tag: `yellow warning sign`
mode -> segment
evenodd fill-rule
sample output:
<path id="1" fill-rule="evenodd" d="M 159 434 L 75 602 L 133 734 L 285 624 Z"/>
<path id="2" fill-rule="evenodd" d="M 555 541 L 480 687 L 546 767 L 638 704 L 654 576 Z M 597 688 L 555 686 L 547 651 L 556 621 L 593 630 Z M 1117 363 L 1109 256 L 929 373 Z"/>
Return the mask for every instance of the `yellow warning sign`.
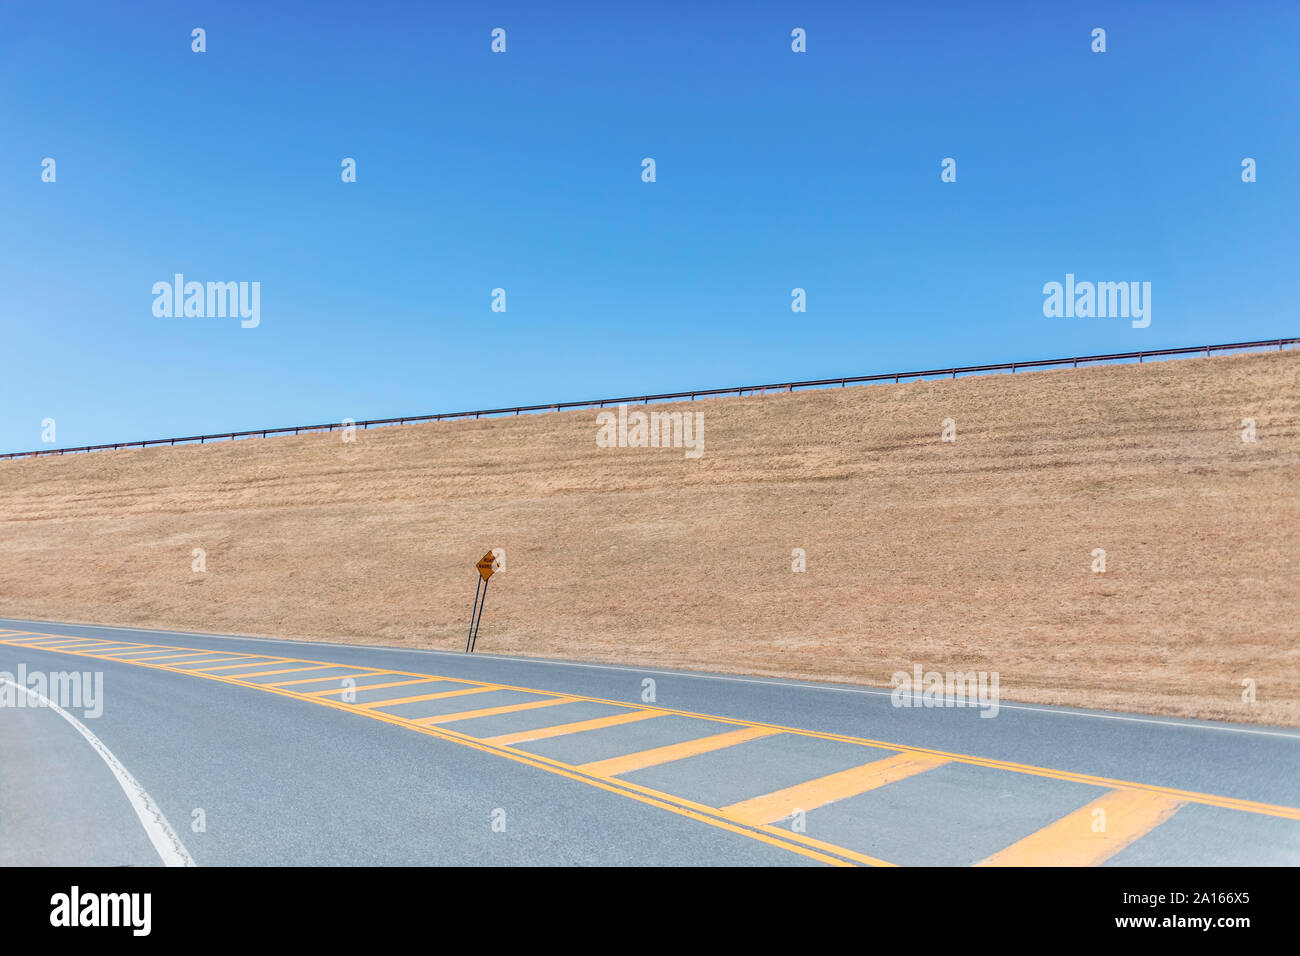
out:
<path id="1" fill-rule="evenodd" d="M 494 567 L 496 559 L 492 551 L 488 551 L 476 564 L 476 568 L 484 581 L 488 580 L 494 572 Z"/>

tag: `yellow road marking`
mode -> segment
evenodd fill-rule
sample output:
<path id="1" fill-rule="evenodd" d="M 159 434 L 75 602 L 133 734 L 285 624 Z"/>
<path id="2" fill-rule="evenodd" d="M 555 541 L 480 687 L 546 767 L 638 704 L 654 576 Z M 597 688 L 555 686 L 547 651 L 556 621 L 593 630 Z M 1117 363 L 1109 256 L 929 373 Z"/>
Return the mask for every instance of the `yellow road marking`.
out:
<path id="1" fill-rule="evenodd" d="M 157 649 L 166 650 L 201 650 L 198 648 L 189 648 L 172 645 L 167 645 L 137 642 L 122 642 L 132 644 L 136 649 L 141 650 Z"/>
<path id="2" fill-rule="evenodd" d="M 191 672 L 198 673 L 206 673 L 219 670 L 226 670 L 237 667 L 275 665 L 286 662 L 273 659 L 269 660 L 246 660 L 217 667 L 208 667 L 196 668 Z"/>
<path id="3" fill-rule="evenodd" d="M 751 740 L 776 735 L 779 731 L 758 727 L 747 727 L 738 730 L 725 732 L 674 744 L 580 765 L 577 769 L 596 776 L 612 776 L 650 767 L 725 748 Z"/>
<path id="4" fill-rule="evenodd" d="M 357 705 L 358 709 L 371 710 L 376 708 L 414 702 L 460 696 L 501 689 L 495 685 L 483 685 L 455 690 L 380 701 L 375 701 Z M 324 696 L 323 692 L 311 692 L 310 696 Z"/>
<path id="5" fill-rule="evenodd" d="M 172 660 L 179 658 L 201 656 L 203 652 L 197 652 L 179 653 L 174 651 L 170 651 L 165 653 L 147 656 L 129 658 L 133 661 L 147 661 Z"/>
<path id="6" fill-rule="evenodd" d="M 230 655 L 196 660 L 191 660 L 179 662 L 173 666 L 189 665 L 205 663 L 228 662 L 232 660 Z M 247 660 L 241 663 L 248 663 Z"/>
<path id="7" fill-rule="evenodd" d="M 62 650 L 66 648 L 80 650 L 89 648 L 85 645 L 67 645 L 61 646 L 55 645 L 53 646 L 32 646 L 31 649 L 36 650 Z"/>
<path id="8" fill-rule="evenodd" d="M 44 650 L 44 648 L 31 648 L 31 650 Z M 103 650 L 108 650 L 111 648 L 103 648 Z M 106 661 L 107 661 L 108 658 L 102 658 Z M 96 650 L 101 650 L 98 648 L 96 648 Z"/>
<path id="9" fill-rule="evenodd" d="M 818 739 L 849 743 L 871 748 L 938 757 L 969 765 L 1113 789 L 1126 789 L 1177 797 L 1183 801 L 1300 821 L 1300 808 L 1129 781 L 889 742 L 708 714 L 658 707 L 662 713 Z M 419 725 L 400 717 L 260 684 L 241 684 L 237 677 L 205 673 L 206 669 L 183 669 L 169 665 L 144 663 L 139 666 L 184 673 L 235 685 L 253 687 L 366 715 L 490 752 L 506 755 L 532 765 L 544 764 L 553 769 L 577 769 L 543 757 L 488 745 L 477 747 L 477 739 L 450 730 Z M 588 701 L 626 708 L 635 706 L 624 701 L 570 694 L 567 699 Z M 130 663 L 125 659 L 70 650 L 57 652 L 97 659 Z M 546 694 L 552 692 L 508 685 L 492 685 L 491 689 L 512 690 L 525 693 Z M 612 780 L 616 792 L 632 789 L 655 793 L 623 780 Z M 388 669 L 385 673 L 417 677 L 436 676 Z M 803 836 L 776 829 L 785 840 Z M 21 641 L 0 638 L 0 642 L 24 647 Z M 443 677 L 444 680 L 466 683 L 462 678 Z M 45 635 L 53 640 L 60 635 Z"/>
<path id="10" fill-rule="evenodd" d="M 775 838 L 790 840 L 811 848 L 828 852 L 872 867 L 894 867 L 898 865 L 847 848 L 783 829 L 767 825 L 754 825 L 726 815 L 725 811 L 711 807 L 675 795 L 670 798 L 676 803 L 699 812 L 720 816 L 732 823 L 768 834 Z M 651 798 L 667 796 L 660 791 L 624 780 L 584 777 L 583 779 L 617 784 L 626 790 Z M 552 759 L 530 754 L 530 756 L 563 770 L 576 770 L 577 768 Z M 522 754 L 527 752 L 507 749 L 503 753 Z"/>
<path id="11" fill-rule="evenodd" d="M 180 652 L 174 650 L 160 655 L 157 648 L 142 649 L 134 648 L 114 649 L 103 652 L 112 659 L 127 662 L 146 661 L 156 657 L 165 657 L 174 656 Z"/>
<path id="12" fill-rule="evenodd" d="M 359 686 L 349 688 L 345 687 L 309 692 L 323 696 L 336 693 L 341 693 L 350 690 L 355 692 L 359 691 L 385 688 L 441 681 L 438 677 L 428 677 L 430 678 L 411 679 Z M 336 678 L 342 680 L 348 678 Z"/>
<path id="13" fill-rule="evenodd" d="M 413 723 L 424 724 L 437 724 L 541 708 L 572 702 L 572 698 L 559 697 L 555 698 L 529 702 L 433 716 L 415 719 Z"/>
<path id="14" fill-rule="evenodd" d="M 319 676 L 315 677 L 285 681 L 275 682 L 269 682 L 266 686 L 280 687 L 293 686 L 306 683 L 319 683 L 328 680 L 339 680 L 354 679 L 374 676 L 379 672 L 369 671 L 365 671 L 353 674 L 338 675 L 331 677 Z"/>
<path id="15" fill-rule="evenodd" d="M 175 646 L 150 644 L 124 641 L 119 643 L 130 646 L 131 651 L 147 652 L 153 650 L 171 650 L 175 651 L 186 650 L 202 650 L 197 648 L 190 648 Z"/>
<path id="16" fill-rule="evenodd" d="M 635 722 L 651 718 L 663 716 L 658 710 L 641 710 L 621 714 L 524 731 L 484 738 L 486 742 L 506 746 L 536 740 L 544 739 Z"/>
<path id="17" fill-rule="evenodd" d="M 768 825 L 764 825 L 754 828 L 763 832 L 776 836 L 795 841 L 809 847 L 837 854 L 867 866 L 886 868 L 897 868 L 899 864 L 894 863 L 849 849 L 835 844 L 809 837 L 805 834 L 796 833 L 780 828 Z"/>
<path id="18" fill-rule="evenodd" d="M 45 644 L 74 644 L 80 641 L 84 644 L 116 644 L 129 643 L 129 641 L 105 641 L 97 640 L 92 637 L 52 637 L 48 635 L 30 635 L 18 641 L 17 636 L 8 634 L 2 636 L 11 644 L 17 644 L 34 646 L 41 646 Z"/>
<path id="19" fill-rule="evenodd" d="M 734 818 L 756 824 L 769 824 L 790 816 L 795 809 L 811 810 L 912 776 L 948 762 L 944 759 L 905 753 L 815 779 L 721 808 Z"/>
<path id="20" fill-rule="evenodd" d="M 242 678 L 247 678 L 265 676 L 271 676 L 279 674 L 294 673 L 324 669 L 331 669 L 335 665 L 327 664 L 317 664 L 315 665 L 299 665 L 286 668 L 244 674 L 238 675 Z"/>
<path id="21" fill-rule="evenodd" d="M 110 648 L 118 648 L 125 649 L 129 646 L 129 642 L 109 641 L 98 641 L 91 645 L 83 645 L 82 650 L 88 649 L 93 645 L 97 651 L 105 651 Z"/>
<path id="22" fill-rule="evenodd" d="M 1185 802 L 1172 797 L 1130 790 L 1115 790 L 1105 795 L 983 860 L 976 866 L 1097 866 L 1152 830 L 1173 815 Z"/>
<path id="23" fill-rule="evenodd" d="M 167 664 L 146 664 L 140 666 L 195 676 L 227 684 L 252 688 L 365 716 L 436 738 L 495 755 L 583 783 L 721 829 L 833 866 L 849 866 L 850 860 L 887 867 L 892 864 L 796 834 L 764 827 L 751 827 L 727 819 L 714 809 L 619 781 L 588 777 L 557 761 L 486 744 L 474 738 L 446 728 L 423 726 L 412 721 L 378 711 L 367 711 L 325 698 L 314 697 L 264 684 L 244 683 L 238 677 L 175 669 Z M 65 651 L 70 654 L 98 659 L 114 660 L 74 651 Z"/>

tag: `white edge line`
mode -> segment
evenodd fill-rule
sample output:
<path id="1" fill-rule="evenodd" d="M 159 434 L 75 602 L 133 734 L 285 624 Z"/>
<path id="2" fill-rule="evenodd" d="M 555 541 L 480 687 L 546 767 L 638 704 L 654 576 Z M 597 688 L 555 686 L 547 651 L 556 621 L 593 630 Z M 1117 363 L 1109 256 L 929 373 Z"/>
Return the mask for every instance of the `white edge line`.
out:
<path id="1" fill-rule="evenodd" d="M 477 658 L 540 665 L 606 670 L 703 680 L 756 684 L 807 690 L 891 697 L 894 691 L 831 685 L 723 675 L 549 659 L 486 654 L 476 654 Z M 186 632 L 104 625 L 70 624 L 32 621 L 22 623 L 116 630 L 138 633 L 234 641 L 281 644 L 407 654 L 421 654 L 462 659 L 467 656 L 460 652 L 423 648 L 401 648 L 332 642 L 210 634 L 202 632 Z M 1064 708 L 1000 702 L 999 709 L 1040 713 L 1056 716 L 1099 719 L 1156 725 L 1164 727 L 1245 734 L 1300 740 L 1300 733 L 1230 726 L 1214 722 L 1197 723 L 1152 717 L 1148 718 Z"/>
<path id="2" fill-rule="evenodd" d="M 0 683 L 6 684 L 37 698 L 43 706 L 49 707 L 72 725 L 90 744 L 109 767 L 142 824 L 147 835 L 166 867 L 195 867 L 195 862 L 178 836 L 147 792 L 100 739 L 72 715 L 39 693 L 6 678 L 0 678 Z"/>

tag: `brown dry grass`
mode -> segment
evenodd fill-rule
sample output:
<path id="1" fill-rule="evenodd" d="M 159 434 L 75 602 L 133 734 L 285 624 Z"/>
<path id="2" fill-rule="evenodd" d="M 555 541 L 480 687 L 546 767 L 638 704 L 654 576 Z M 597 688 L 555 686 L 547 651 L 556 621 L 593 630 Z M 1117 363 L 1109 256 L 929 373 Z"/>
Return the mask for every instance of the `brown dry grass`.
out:
<path id="1" fill-rule="evenodd" d="M 391 428 L 359 433 L 354 445 L 327 434 L 0 463 L 0 613 L 23 617 L 461 649 L 475 583 L 473 564 L 490 545 L 507 548 L 507 572 L 493 581 L 479 645 L 486 651 L 884 685 L 898 669 L 998 670 L 1005 699 L 1300 726 L 1300 656 L 1296 649 L 1297 466 L 1300 428 L 1300 354 L 1290 352 L 704 401 L 706 454 L 693 462 L 674 449 L 597 449 L 593 411 Z M 1108 573 L 1090 574 L 1091 551 L 1106 549 Z M 1257 681 L 1258 705 L 1241 702 L 1243 677 Z M 1242 443 L 1239 424 L 1257 419 L 1259 442 Z M 207 549 L 207 574 L 190 571 L 195 546 Z M 807 549 L 807 573 L 791 573 L 793 548 Z M 946 416 L 958 423 L 956 444 L 938 440 Z"/>

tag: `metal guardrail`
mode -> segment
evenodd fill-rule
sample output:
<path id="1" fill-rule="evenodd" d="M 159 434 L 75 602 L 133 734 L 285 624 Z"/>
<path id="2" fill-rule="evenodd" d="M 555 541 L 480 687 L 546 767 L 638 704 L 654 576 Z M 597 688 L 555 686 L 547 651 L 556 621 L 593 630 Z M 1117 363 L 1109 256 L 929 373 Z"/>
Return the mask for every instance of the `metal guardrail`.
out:
<path id="1" fill-rule="evenodd" d="M 887 381 L 919 380 L 932 376 L 951 376 L 1021 370 L 1093 363 L 1156 358 L 1169 356 L 1206 354 L 1230 350 L 1283 348 L 1300 343 L 1300 338 L 1279 339 L 1019 362 L 960 367 L 747 386 L 686 391 L 583 401 L 576 401 L 359 421 L 260 429 L 160 439 L 155 439 L 23 452 L 0 453 L 0 459 L 7 459 L 192 443 L 332 430 L 347 427 L 367 428 L 427 422 L 573 409 L 669 400 L 769 392 Z"/>

